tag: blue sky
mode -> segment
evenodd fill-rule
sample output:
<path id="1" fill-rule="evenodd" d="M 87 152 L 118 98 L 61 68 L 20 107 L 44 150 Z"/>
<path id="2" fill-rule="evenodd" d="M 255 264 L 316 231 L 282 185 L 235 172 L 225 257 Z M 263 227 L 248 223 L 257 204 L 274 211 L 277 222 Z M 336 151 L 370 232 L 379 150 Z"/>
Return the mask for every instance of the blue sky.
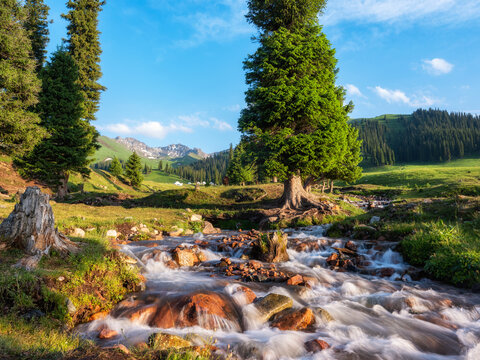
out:
<path id="1" fill-rule="evenodd" d="M 212 152 L 228 148 L 229 144 L 238 142 L 240 135 L 236 129 L 239 113 L 244 104 L 245 83 L 242 60 L 257 47 L 251 40 L 256 31 L 244 20 L 247 0 L 109 0 L 100 17 L 103 77 L 101 83 L 109 89 L 102 94 L 101 107 L 95 124 L 102 134 L 109 136 L 133 136 L 152 146 L 180 143 Z M 410 113 L 418 107 L 431 107 L 450 110 L 480 113 L 480 0 L 330 0 L 325 13 L 319 18 L 328 37 L 336 49 L 340 68 L 338 83 L 346 87 L 356 107 L 351 117 L 369 117 L 387 113 Z M 50 7 L 52 20 L 50 50 L 54 50 L 64 37 L 66 22 L 59 17 L 66 9 L 62 0 L 44 0 Z"/>

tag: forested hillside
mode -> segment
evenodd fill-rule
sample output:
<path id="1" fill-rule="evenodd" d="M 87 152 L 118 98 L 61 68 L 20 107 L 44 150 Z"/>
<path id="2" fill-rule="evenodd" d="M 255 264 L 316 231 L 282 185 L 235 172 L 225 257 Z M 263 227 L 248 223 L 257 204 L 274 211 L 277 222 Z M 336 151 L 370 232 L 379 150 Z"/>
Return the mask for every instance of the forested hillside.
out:
<path id="1" fill-rule="evenodd" d="M 411 115 L 386 115 L 371 119 L 358 119 L 351 121 L 360 131 L 359 135 L 363 142 L 362 149 L 364 160 L 364 166 L 374 166 L 391 165 L 395 163 L 424 162 L 441 162 L 456 159 L 460 159 L 466 156 L 477 155 L 480 151 L 480 117 L 464 113 L 451 113 L 444 111 L 430 109 L 426 110 L 419 109 Z"/>
<path id="2" fill-rule="evenodd" d="M 192 182 L 204 182 L 209 183 L 211 182 L 218 185 L 222 183 L 223 178 L 226 174 L 230 157 L 230 151 L 224 151 L 215 154 L 205 159 L 197 161 L 191 164 L 176 167 L 172 167 L 166 170 L 169 174 L 174 174 L 180 177 L 188 180 Z"/>

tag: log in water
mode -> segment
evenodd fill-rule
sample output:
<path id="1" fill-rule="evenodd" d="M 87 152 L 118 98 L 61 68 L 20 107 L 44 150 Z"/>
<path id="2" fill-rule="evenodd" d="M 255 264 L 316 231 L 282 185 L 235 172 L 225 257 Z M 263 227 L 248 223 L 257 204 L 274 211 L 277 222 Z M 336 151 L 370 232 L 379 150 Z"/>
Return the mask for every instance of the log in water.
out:
<path id="1" fill-rule="evenodd" d="M 471 292 L 421 278 L 421 272 L 405 263 L 395 249 L 396 244 L 387 242 L 341 240 L 324 237 L 325 227 L 315 226 L 289 232 L 289 261 L 275 266 L 246 260 L 242 255 L 249 241 L 242 246 L 225 242 L 222 238 L 236 234 L 229 233 L 213 236 L 196 235 L 192 237 L 170 238 L 157 242 L 141 242 L 123 247 L 123 251 L 138 260 L 148 281 L 146 291 L 132 296 L 118 305 L 106 318 L 82 325 L 77 329 L 84 337 L 94 339 L 106 347 L 120 342 L 129 346 L 144 342 L 155 331 L 188 337 L 195 345 L 214 344 L 220 349 L 218 353 L 231 351 L 241 359 L 480 359 L 480 295 Z M 200 265 L 177 268 L 170 251 L 180 245 L 191 252 L 191 261 Z M 117 334 L 109 339 L 98 340 L 98 333 L 106 327 Z"/>

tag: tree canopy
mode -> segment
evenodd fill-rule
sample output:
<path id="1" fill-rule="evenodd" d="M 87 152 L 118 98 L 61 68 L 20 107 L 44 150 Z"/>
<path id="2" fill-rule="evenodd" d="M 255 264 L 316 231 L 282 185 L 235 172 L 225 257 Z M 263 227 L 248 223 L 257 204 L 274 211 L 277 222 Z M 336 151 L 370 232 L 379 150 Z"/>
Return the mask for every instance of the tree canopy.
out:
<path id="1" fill-rule="evenodd" d="M 125 166 L 125 176 L 130 182 L 131 186 L 139 186 L 143 181 L 142 169 L 142 165 L 140 157 L 134 151 L 128 159 Z"/>
<path id="2" fill-rule="evenodd" d="M 33 112 L 32 108 L 38 101 L 38 94 L 40 90 L 40 81 L 35 73 L 36 63 L 32 56 L 32 48 L 28 33 L 23 26 L 26 18 L 24 9 L 20 6 L 16 0 L 5 0 L 0 3 L 0 122 L 0 152 L 9 155 L 21 155 L 31 150 L 46 134 L 38 125 L 40 121 L 38 115 Z"/>
<path id="3" fill-rule="evenodd" d="M 51 61 L 47 63 L 41 74 L 42 82 L 42 89 L 37 110 L 41 118 L 41 126 L 51 135 L 35 147 L 32 152 L 18 162 L 28 176 L 41 180 L 50 185 L 59 189 L 59 193 L 63 195 L 66 193 L 66 184 L 71 173 L 78 173 L 86 177 L 90 174 L 90 158 L 96 149 L 90 140 L 91 126 L 88 122 L 82 119 L 82 95 L 77 81 L 78 77 L 78 67 L 67 51 L 63 48 L 59 48 L 52 56 Z"/>
<path id="4" fill-rule="evenodd" d="M 49 11 L 49 7 L 44 2 L 44 0 L 25 0 L 26 19 L 24 25 L 24 26 L 28 33 L 31 41 L 33 54 L 37 64 L 37 73 L 41 70 L 45 62 L 47 52 L 46 47 L 49 41 L 48 17 Z"/>

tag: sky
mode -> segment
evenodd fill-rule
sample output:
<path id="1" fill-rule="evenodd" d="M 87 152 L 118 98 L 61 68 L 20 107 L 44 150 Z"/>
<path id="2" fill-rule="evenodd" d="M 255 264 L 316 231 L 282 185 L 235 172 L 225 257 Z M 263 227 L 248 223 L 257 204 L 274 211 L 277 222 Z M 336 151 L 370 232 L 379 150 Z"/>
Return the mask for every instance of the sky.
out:
<path id="1" fill-rule="evenodd" d="M 230 143 L 237 144 L 241 135 L 237 130 L 237 121 L 244 103 L 245 81 L 242 61 L 255 51 L 258 45 L 251 40 L 257 31 L 243 18 L 247 10 L 245 0 L 108 0 L 100 16 L 103 78 L 99 82 L 108 88 L 101 96 L 101 107 L 94 124 L 103 136 L 133 136 L 153 147 L 178 143 L 200 148 L 209 153 L 227 149 Z M 330 0 L 324 13 L 319 16 L 319 21 L 336 51 L 339 70 L 337 84 L 346 87 L 348 97 L 355 105 L 351 118 L 378 116 L 382 114 L 408 114 L 419 108 L 434 108 L 480 114 L 480 0 Z M 59 16 L 67 11 L 64 0 L 44 0 L 50 7 L 51 18 L 49 51 L 53 52 L 66 36 L 66 22 Z"/>

